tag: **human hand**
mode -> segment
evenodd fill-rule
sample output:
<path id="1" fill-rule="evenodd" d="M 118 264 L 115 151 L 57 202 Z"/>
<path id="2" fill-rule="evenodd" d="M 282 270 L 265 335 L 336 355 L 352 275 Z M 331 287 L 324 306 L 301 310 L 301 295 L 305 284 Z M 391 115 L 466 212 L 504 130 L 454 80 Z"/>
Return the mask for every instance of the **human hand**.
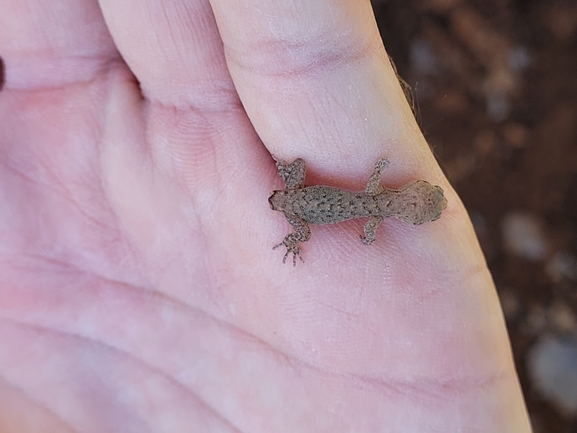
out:
<path id="1" fill-rule="evenodd" d="M 0 418 L 4 431 L 169 432 L 443 431 L 521 432 L 530 430 L 496 293 L 465 210 L 443 176 L 414 121 L 384 51 L 368 2 L 342 2 L 192 1 L 29 2 L 3 1 L 0 16 L 0 53 L 6 66 L 6 84 L 0 95 Z M 362 190 L 375 160 L 385 156 L 391 161 L 382 182 L 391 188 L 421 177 L 444 188 L 449 204 L 439 221 L 418 226 L 386 219 L 370 248 L 358 242 L 364 220 L 313 228 L 312 240 L 304 244 L 306 264 L 295 267 L 281 264 L 282 254 L 271 249 L 290 229 L 282 214 L 270 211 L 267 200 L 270 189 L 281 187 L 270 153 L 288 161 L 302 156 L 308 163 L 308 181 Z"/>

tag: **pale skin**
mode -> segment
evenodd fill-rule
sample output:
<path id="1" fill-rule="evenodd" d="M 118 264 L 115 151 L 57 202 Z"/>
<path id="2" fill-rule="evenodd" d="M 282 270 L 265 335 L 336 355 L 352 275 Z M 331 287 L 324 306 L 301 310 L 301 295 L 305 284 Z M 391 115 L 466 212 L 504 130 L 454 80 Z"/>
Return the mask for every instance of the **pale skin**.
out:
<path id="1" fill-rule="evenodd" d="M 464 208 L 442 174 L 413 119 L 381 43 L 368 2 L 318 0 L 313 2 L 233 1 L 145 1 L 0 1 L 0 53 L 5 65 L 5 84 L 0 96 L 0 422 L 2 432 L 454 432 L 526 432 L 530 430 L 496 293 Z M 271 247 L 287 233 L 285 216 L 268 208 L 269 190 L 282 188 L 271 154 L 289 162 L 300 156 L 308 163 L 308 181 L 363 191 L 368 169 L 384 154 L 392 163 L 387 169 L 387 185 L 395 189 L 417 178 L 442 186 L 449 204 L 437 222 L 415 226 L 391 219 L 381 225 L 378 240 L 369 249 L 358 240 L 359 220 L 312 228 L 315 241 L 307 244 L 307 266 L 283 266 Z"/>

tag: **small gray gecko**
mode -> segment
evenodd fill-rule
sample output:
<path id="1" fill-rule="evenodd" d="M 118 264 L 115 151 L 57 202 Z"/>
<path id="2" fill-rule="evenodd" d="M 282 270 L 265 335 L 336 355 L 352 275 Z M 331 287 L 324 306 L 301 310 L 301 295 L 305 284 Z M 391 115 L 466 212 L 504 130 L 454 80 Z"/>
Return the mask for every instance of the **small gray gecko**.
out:
<path id="1" fill-rule="evenodd" d="M 387 189 L 379 184 L 382 173 L 389 163 L 388 159 L 380 159 L 375 165 L 374 170 L 367 183 L 364 192 L 352 192 L 329 186 L 304 186 L 306 171 L 304 159 L 299 158 L 288 164 L 275 159 L 278 173 L 286 185 L 286 189 L 273 191 L 268 200 L 272 209 L 283 213 L 296 232 L 288 234 L 280 244 L 276 245 L 273 249 L 284 245 L 287 250 L 282 260 L 284 264 L 288 255 L 293 253 L 293 266 L 296 266 L 296 256 L 304 263 L 299 243 L 308 241 L 311 235 L 309 224 L 330 224 L 362 217 L 370 217 L 364 228 L 364 236 L 359 236 L 364 245 L 370 245 L 376 240 L 376 231 L 384 218 L 392 217 L 417 225 L 429 221 L 437 220 L 446 207 L 447 202 L 442 189 L 423 180 L 410 181 L 398 190 Z"/>

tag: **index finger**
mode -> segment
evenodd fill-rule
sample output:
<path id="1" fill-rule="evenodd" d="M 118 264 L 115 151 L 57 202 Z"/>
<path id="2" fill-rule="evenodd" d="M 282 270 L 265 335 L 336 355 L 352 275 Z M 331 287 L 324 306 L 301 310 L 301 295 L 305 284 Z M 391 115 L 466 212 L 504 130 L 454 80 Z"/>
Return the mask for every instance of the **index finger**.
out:
<path id="1" fill-rule="evenodd" d="M 268 2 L 257 0 L 238 2 L 227 0 L 214 0 L 212 4 L 224 44 L 228 66 L 243 104 L 259 135 L 271 153 L 289 160 L 301 156 L 312 166 L 320 170 L 338 167 L 341 174 L 353 173 L 363 176 L 376 160 L 385 156 L 391 159 L 392 165 L 389 174 L 393 176 L 400 164 L 406 165 L 402 171 L 417 173 L 431 172 L 435 166 L 427 145 L 420 134 L 382 43 L 369 2 L 331 1 Z"/>

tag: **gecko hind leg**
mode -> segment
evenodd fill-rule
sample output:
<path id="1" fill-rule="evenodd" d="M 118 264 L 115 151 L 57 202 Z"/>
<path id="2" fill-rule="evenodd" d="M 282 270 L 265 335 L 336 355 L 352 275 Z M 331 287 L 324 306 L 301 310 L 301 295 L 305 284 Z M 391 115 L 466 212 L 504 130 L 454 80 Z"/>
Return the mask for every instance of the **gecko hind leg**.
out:
<path id="1" fill-rule="evenodd" d="M 383 216 L 376 215 L 370 217 L 368 222 L 364 225 L 364 232 L 365 236 L 360 236 L 361 242 L 366 245 L 371 245 L 375 241 L 376 237 L 376 231 L 379 226 L 383 220 Z"/>
<path id="2" fill-rule="evenodd" d="M 306 168 L 304 160 L 300 158 L 295 159 L 292 163 L 288 164 L 284 162 L 275 158 L 277 170 L 279 175 L 286 185 L 286 189 L 296 189 L 303 188 L 305 180 L 306 174 Z"/>

